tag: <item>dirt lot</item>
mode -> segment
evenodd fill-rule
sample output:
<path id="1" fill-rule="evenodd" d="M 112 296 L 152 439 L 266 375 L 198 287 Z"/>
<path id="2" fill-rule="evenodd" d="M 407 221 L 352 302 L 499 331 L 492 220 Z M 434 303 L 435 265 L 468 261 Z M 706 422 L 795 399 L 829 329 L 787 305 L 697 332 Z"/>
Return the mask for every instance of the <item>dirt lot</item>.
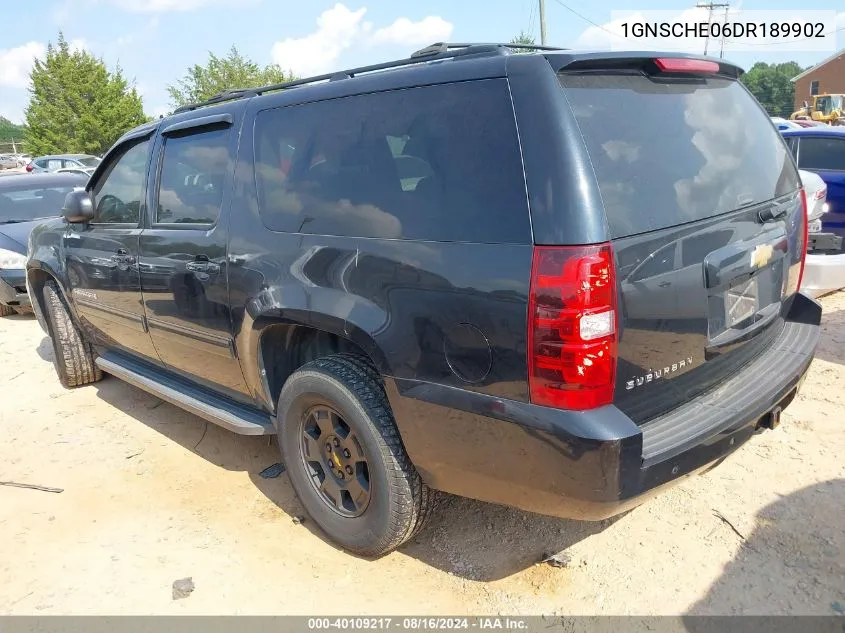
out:
<path id="1" fill-rule="evenodd" d="M 823 299 L 825 319 L 821 345 L 807 382 L 778 430 L 757 436 L 717 469 L 690 480 L 622 517 L 599 524 L 562 521 L 457 498 L 448 498 L 426 530 L 401 550 L 374 562 L 357 558 L 331 547 L 308 521 L 298 526 L 291 518 L 303 513 L 285 476 L 265 480 L 257 474 L 278 460 L 277 448 L 265 439 L 234 436 L 113 378 L 75 391 L 64 390 L 54 375 L 50 343 L 31 316 L 0 319 L 0 426 L 7 440 L 0 444 L 0 479 L 63 488 L 62 494 L 0 486 L 0 614 L 169 614 L 368 613 L 532 614 L 831 613 L 845 610 L 845 292 Z M 170 594 L 173 580 L 192 577 L 196 589 L 189 597 L 175 601 Z M 563 569 L 535 563 L 545 553 L 565 551 L 571 561 Z"/>

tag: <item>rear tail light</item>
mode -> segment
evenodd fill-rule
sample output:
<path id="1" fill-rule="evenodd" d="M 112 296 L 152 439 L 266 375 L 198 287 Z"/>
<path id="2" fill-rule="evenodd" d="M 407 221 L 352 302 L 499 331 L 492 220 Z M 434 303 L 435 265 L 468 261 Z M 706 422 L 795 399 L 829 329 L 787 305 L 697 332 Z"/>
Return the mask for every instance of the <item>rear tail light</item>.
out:
<path id="1" fill-rule="evenodd" d="M 800 290 L 806 263 L 807 250 L 809 245 L 809 231 L 808 208 L 806 193 L 803 187 L 800 191 L 802 206 L 802 226 L 802 241 L 801 258 L 798 278 L 798 282 L 796 288 L 796 292 Z"/>
<path id="2" fill-rule="evenodd" d="M 528 338 L 529 393 L 532 403 L 556 408 L 584 410 L 612 403 L 615 380 L 617 353 L 617 297 L 614 260 L 610 244 L 592 246 L 560 247 L 534 246 L 529 303 Z"/>
<path id="3" fill-rule="evenodd" d="M 32 163 L 28 163 L 25 168 L 27 172 L 32 172 L 34 168 L 33 164 Z"/>
<path id="4" fill-rule="evenodd" d="M 719 63 L 713 61 L 681 58 L 655 58 L 654 62 L 660 72 L 671 73 L 713 74 L 719 72 Z"/>

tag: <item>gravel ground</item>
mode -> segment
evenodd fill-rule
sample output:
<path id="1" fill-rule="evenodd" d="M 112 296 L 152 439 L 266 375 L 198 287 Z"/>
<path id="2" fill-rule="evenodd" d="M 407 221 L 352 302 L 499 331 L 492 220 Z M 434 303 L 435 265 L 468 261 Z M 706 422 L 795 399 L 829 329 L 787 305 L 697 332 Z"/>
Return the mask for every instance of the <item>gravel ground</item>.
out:
<path id="1" fill-rule="evenodd" d="M 296 523 L 303 512 L 285 476 L 265 480 L 257 474 L 278 460 L 277 447 L 266 439 L 235 436 L 113 378 L 76 390 L 64 390 L 53 373 L 51 346 L 32 317 L 0 318 L 0 425 L 7 439 L 0 447 L 0 480 L 63 488 L 62 494 L 0 485 L 0 614 L 546 614 L 833 613 L 845 610 L 845 292 L 823 298 L 825 313 L 822 341 L 808 380 L 777 430 L 758 435 L 714 471 L 689 480 L 625 515 L 598 524 L 564 521 L 449 496 L 425 531 L 398 551 L 375 561 L 356 558 L 329 545 L 310 522 Z M 563 552 L 567 563 L 562 569 L 536 562 L 550 552 Z"/>

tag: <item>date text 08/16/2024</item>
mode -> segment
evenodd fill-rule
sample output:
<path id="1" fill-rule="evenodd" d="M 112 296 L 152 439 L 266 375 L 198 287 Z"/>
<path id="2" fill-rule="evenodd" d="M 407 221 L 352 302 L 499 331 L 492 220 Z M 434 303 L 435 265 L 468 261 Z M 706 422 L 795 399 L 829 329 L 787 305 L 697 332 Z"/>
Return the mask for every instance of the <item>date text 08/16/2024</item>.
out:
<path id="1" fill-rule="evenodd" d="M 452 618 L 448 617 L 407 617 L 401 618 L 379 617 L 338 617 L 334 618 L 308 618 L 308 630 L 386 630 L 390 629 L 411 630 L 467 630 L 471 629 L 488 630 L 528 630 L 528 624 L 525 619 L 505 617 Z"/>

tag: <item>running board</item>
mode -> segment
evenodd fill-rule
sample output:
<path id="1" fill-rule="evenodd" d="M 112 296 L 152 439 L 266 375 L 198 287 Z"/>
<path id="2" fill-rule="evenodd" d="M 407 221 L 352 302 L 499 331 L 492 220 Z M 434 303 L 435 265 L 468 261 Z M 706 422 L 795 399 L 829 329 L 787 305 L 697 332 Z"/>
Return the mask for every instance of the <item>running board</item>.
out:
<path id="1" fill-rule="evenodd" d="M 101 370 L 154 395 L 170 403 L 235 433 L 243 435 L 276 435 L 276 430 L 269 415 L 262 412 L 244 407 L 178 379 L 167 379 L 164 383 L 155 375 L 155 371 L 120 355 L 109 354 L 96 358 L 96 364 Z"/>

